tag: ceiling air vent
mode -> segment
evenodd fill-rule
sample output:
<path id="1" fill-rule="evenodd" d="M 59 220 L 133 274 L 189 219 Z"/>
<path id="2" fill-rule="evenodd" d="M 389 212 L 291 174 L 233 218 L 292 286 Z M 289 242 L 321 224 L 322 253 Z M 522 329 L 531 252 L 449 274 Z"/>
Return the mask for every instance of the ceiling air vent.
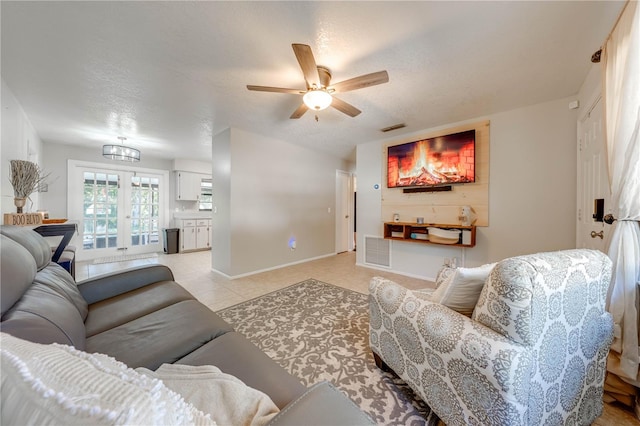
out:
<path id="1" fill-rule="evenodd" d="M 406 124 L 404 123 L 400 123 L 391 126 L 380 129 L 382 133 L 383 132 L 388 132 L 402 128 L 406 127 Z"/>

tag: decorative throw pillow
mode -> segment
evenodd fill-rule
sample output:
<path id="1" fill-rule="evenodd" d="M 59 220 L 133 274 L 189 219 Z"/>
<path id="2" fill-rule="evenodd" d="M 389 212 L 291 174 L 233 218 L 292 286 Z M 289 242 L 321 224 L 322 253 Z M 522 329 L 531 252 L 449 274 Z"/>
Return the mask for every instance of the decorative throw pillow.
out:
<path id="1" fill-rule="evenodd" d="M 436 290 L 438 288 L 450 279 L 450 278 L 455 272 L 456 270 L 457 269 L 449 266 L 443 266 L 437 274 L 435 281 L 435 286 Z"/>
<path id="2" fill-rule="evenodd" d="M 413 290 L 413 293 L 420 298 L 423 299 L 435 302 L 439 302 L 453 274 L 455 273 L 456 269 L 448 266 L 443 266 L 437 274 L 435 281 L 435 288 L 426 288 L 417 290 Z"/>
<path id="3" fill-rule="evenodd" d="M 432 292 L 430 297 L 433 302 L 439 303 L 444 295 L 447 291 L 456 273 L 457 268 L 452 268 L 445 265 L 438 273 L 436 280 L 436 289 Z"/>
<path id="4" fill-rule="evenodd" d="M 0 332 L 1 378 L 1 424 L 20 424 L 111 425 L 116 424 L 215 425 L 211 418 L 184 401 L 182 397 L 169 389 L 159 380 L 140 374 L 118 361 L 106 355 L 81 352 L 71 347 L 57 344 L 45 345 L 29 342 Z"/>
<path id="5" fill-rule="evenodd" d="M 431 300 L 446 306 L 467 316 L 471 316 L 479 297 L 485 282 L 496 263 L 492 263 L 483 265 L 479 267 L 471 268 L 460 267 L 455 269 L 438 287 L 431 295 Z"/>

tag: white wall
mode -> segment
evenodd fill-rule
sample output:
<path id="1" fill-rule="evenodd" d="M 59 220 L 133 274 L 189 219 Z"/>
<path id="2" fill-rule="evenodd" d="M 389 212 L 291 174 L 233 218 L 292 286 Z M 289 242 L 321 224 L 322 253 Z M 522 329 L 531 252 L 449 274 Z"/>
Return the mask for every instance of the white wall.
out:
<path id="1" fill-rule="evenodd" d="M 602 92 L 602 64 L 592 64 L 591 68 L 577 96 L 580 104 L 580 108 L 578 111 L 578 117 L 582 117 L 595 102 Z"/>
<path id="2" fill-rule="evenodd" d="M 214 205 L 218 212 L 213 215 L 215 224 L 228 222 L 230 247 L 230 260 L 228 265 L 216 259 L 216 254 L 212 253 L 214 269 L 230 276 L 238 276 L 269 269 L 335 253 L 335 185 L 337 169 L 346 170 L 350 166 L 339 159 L 278 140 L 234 128 L 213 138 L 213 177 Z M 219 189 L 220 179 L 226 179 L 217 168 L 229 169 L 229 194 L 226 193 L 226 180 Z M 220 227 L 214 224 L 214 244 L 226 245 L 216 234 Z M 298 248 L 292 251 L 289 247 L 289 242 L 294 237 Z"/>
<path id="3" fill-rule="evenodd" d="M 13 201 L 14 196 L 13 189 L 10 183 L 10 161 L 14 159 L 32 161 L 43 167 L 42 156 L 42 142 L 18 101 L 2 79 L 1 84 L 1 138 L 0 161 L 0 208 L 3 213 L 16 213 L 16 208 Z M 40 194 L 36 192 L 30 196 L 32 203 L 27 201 L 24 212 L 34 212 L 41 207 Z"/>
<path id="4" fill-rule="evenodd" d="M 576 98 L 566 98 L 521 108 L 485 117 L 474 118 L 468 122 L 490 119 L 490 160 L 489 227 L 478 227 L 476 247 L 467 249 L 394 241 L 392 245 L 392 267 L 395 272 L 432 280 L 446 257 L 456 257 L 467 266 L 474 266 L 521 254 L 571 248 L 575 246 L 576 176 L 576 128 L 577 112 L 568 108 L 568 103 Z M 379 205 L 380 191 L 371 190 L 374 184 L 384 185 L 385 180 L 383 163 L 386 154 L 382 150 L 383 142 L 359 145 L 357 154 L 358 198 L 358 246 L 363 247 L 363 234 L 382 236 L 382 219 Z M 357 252 L 357 264 L 364 264 L 363 250 Z M 455 126 L 462 123 L 451 123 L 429 131 Z"/>
<path id="5" fill-rule="evenodd" d="M 231 128 L 226 130 L 212 137 L 212 175 L 213 205 L 212 226 L 213 230 L 211 243 L 212 251 L 212 268 L 227 275 L 231 275 L 231 243 L 232 239 L 231 204 Z"/>
<path id="6" fill-rule="evenodd" d="M 113 166 L 114 160 L 105 159 L 102 155 L 101 148 L 91 147 L 83 147 L 49 143 L 43 143 L 43 166 L 47 172 L 51 172 L 50 181 L 47 193 L 41 193 L 41 206 L 49 212 L 51 218 L 63 218 L 67 217 L 67 159 L 109 164 Z M 121 163 L 128 166 L 170 171 L 172 166 L 171 160 L 146 157 L 142 151 L 140 163 Z M 175 201 L 174 191 L 175 181 L 171 178 L 174 174 L 170 174 L 169 185 L 169 201 L 169 212 L 165 212 L 165 217 L 170 218 L 170 212 L 173 208 Z"/>

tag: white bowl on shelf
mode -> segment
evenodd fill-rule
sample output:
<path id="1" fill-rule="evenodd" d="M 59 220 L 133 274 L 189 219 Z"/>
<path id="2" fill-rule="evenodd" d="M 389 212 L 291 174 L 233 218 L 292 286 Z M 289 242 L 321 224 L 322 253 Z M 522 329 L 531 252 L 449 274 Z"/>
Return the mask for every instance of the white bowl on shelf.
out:
<path id="1" fill-rule="evenodd" d="M 428 227 L 429 241 L 440 244 L 457 244 L 460 238 L 461 230 L 457 229 L 451 230 L 444 229 L 432 227 Z"/>

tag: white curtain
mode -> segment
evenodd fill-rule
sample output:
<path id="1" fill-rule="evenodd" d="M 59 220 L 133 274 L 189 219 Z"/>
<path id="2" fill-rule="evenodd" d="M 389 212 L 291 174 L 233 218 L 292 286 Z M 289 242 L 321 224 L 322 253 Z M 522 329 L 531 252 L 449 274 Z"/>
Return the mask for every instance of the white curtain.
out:
<path id="1" fill-rule="evenodd" d="M 635 1 L 628 1 L 603 50 L 604 64 L 604 83 L 606 118 L 606 139 L 610 182 L 612 197 L 612 213 L 617 220 L 614 224 L 607 252 L 613 262 L 613 278 L 609 293 L 609 310 L 614 317 L 615 332 L 612 350 L 616 352 L 616 362 L 610 363 L 609 368 L 613 372 L 637 385 L 640 356 L 638 337 L 638 314 L 635 303 L 640 283 L 640 138 L 639 134 L 640 120 L 640 9 Z"/>

